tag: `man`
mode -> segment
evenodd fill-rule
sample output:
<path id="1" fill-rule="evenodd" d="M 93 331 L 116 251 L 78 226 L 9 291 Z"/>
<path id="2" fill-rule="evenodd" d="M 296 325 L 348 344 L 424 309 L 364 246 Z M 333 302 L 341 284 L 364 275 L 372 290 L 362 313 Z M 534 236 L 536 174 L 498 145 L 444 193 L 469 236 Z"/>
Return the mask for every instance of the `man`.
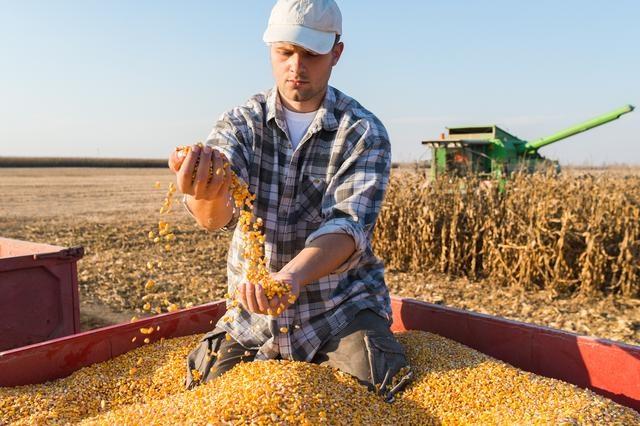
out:
<path id="1" fill-rule="evenodd" d="M 334 0 L 279 0 L 273 8 L 264 38 L 269 47 L 275 87 L 266 93 L 254 96 L 245 104 L 222 115 L 202 149 L 195 145 L 181 164 L 173 155 L 169 166 L 176 172 L 178 188 L 185 194 L 187 208 L 201 226 L 208 230 L 234 227 L 238 215 L 229 193 L 229 176 L 217 175 L 207 184 L 210 163 L 216 171 L 227 161 L 235 173 L 248 184 L 251 193 L 256 195 L 253 213 L 264 220 L 265 258 L 274 278 L 290 285 L 294 298 L 281 298 L 285 308 L 277 318 L 266 314 L 275 305 L 265 297 L 261 287 L 246 282 L 240 229 L 235 230 L 228 258 L 228 293 L 237 296 L 244 309 L 232 313 L 228 321 L 220 321 L 216 327 L 189 356 L 187 386 L 194 385 L 192 370 L 198 370 L 203 381 L 217 377 L 241 361 L 280 359 L 313 362 L 338 368 L 353 375 L 372 389 L 377 388 L 389 397 L 410 377 L 403 349 L 390 331 L 391 313 L 388 290 L 384 282 L 382 262 L 375 257 L 371 248 L 373 229 L 388 181 L 390 165 L 390 145 L 386 130 L 377 118 L 353 99 L 328 85 L 332 69 L 338 62 L 345 47 L 341 41 L 341 14 Z M 193 182 L 194 165 L 199 155 L 199 165 Z"/>

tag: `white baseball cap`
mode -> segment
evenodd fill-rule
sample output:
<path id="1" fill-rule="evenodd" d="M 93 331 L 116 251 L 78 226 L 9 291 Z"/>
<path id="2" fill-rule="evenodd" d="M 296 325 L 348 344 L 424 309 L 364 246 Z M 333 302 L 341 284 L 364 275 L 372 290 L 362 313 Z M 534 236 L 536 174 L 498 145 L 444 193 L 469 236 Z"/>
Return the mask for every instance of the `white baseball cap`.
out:
<path id="1" fill-rule="evenodd" d="M 342 17 L 335 0 L 278 0 L 272 9 L 267 28 L 263 36 L 263 40 L 266 44 L 281 42 L 287 42 L 292 43 L 319 54 L 325 54 L 331 51 L 335 41 L 336 35 L 342 34 Z"/>

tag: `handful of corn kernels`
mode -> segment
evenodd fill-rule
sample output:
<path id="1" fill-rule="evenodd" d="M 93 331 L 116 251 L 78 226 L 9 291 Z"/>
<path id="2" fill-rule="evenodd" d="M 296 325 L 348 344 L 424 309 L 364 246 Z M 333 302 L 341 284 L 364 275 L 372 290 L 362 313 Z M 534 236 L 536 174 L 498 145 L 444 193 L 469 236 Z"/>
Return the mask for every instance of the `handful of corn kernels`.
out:
<path id="1" fill-rule="evenodd" d="M 267 268 L 265 257 L 264 245 L 266 238 L 262 230 L 263 222 L 262 218 L 255 218 L 253 212 L 253 202 L 256 196 L 250 193 L 248 185 L 231 170 L 228 162 L 224 161 L 223 167 L 214 171 L 211 162 L 208 182 L 212 181 L 214 173 L 223 177 L 229 172 L 231 178 L 229 189 L 235 204 L 234 213 L 236 208 L 240 210 L 238 225 L 242 232 L 244 257 L 247 263 L 247 272 L 246 277 L 248 282 L 262 287 L 267 298 L 271 300 L 275 297 L 282 298 L 287 295 L 289 304 L 295 302 L 295 296 L 290 294 L 291 289 L 289 285 L 285 283 L 272 278 Z M 190 150 L 190 146 L 177 146 L 176 150 L 179 158 L 184 158 Z M 197 156 L 192 178 L 195 181 L 198 166 L 200 161 Z M 273 312 L 268 313 L 272 315 L 279 315 L 284 307 L 280 306 Z M 231 307 L 238 307 L 237 300 L 231 300 Z"/>

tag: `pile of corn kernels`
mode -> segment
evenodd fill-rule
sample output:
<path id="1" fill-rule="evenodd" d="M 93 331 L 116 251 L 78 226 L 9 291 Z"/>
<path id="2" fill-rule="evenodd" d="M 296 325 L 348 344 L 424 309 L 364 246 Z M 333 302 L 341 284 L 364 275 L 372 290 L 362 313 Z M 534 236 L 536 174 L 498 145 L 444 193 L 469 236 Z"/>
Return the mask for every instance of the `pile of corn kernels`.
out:
<path id="1" fill-rule="evenodd" d="M 403 424 L 640 424 L 640 414 L 591 392 L 560 381 L 524 372 L 443 337 L 420 331 L 411 331 L 396 335 L 404 346 L 415 374 L 415 381 L 390 405 L 346 374 L 326 367 L 301 362 L 273 361 L 242 363 L 219 378 L 189 391 L 184 390 L 185 356 L 198 340 L 198 336 L 183 337 L 146 345 L 109 361 L 83 369 L 66 378 L 46 384 L 0 389 L 0 419 L 2 423 L 29 424 L 54 424 L 77 423 L 105 425 L 170 424 Z M 137 366 L 142 357 L 146 361 Z"/>

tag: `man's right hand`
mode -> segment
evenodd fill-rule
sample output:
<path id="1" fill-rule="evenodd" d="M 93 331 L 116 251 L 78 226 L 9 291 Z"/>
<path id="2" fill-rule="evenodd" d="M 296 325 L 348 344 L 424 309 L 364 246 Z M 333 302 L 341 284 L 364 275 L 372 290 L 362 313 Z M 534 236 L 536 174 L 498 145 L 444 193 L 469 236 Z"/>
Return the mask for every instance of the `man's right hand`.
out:
<path id="1" fill-rule="evenodd" d="M 228 167 L 225 171 L 224 165 L 228 162 L 225 156 L 218 151 L 206 145 L 202 147 L 198 145 L 193 145 L 185 157 L 180 156 L 178 151 L 174 151 L 169 158 L 169 168 L 176 174 L 177 188 L 183 194 L 190 195 L 196 200 L 204 200 L 213 201 L 221 199 L 227 200 L 229 196 L 229 186 L 231 179 L 231 173 Z M 213 176 L 209 182 L 209 170 L 213 162 Z M 199 157 L 199 163 L 196 170 L 196 161 Z"/>

